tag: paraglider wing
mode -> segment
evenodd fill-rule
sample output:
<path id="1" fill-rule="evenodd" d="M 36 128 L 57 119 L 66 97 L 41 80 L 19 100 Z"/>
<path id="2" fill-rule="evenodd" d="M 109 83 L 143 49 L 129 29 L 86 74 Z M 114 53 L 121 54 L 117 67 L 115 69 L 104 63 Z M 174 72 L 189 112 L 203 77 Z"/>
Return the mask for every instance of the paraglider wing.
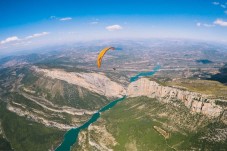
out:
<path id="1" fill-rule="evenodd" d="M 100 68 L 102 63 L 102 59 L 107 51 L 109 50 L 113 50 L 116 48 L 112 47 L 107 47 L 102 50 L 101 51 L 98 56 L 97 60 L 97 64 L 98 68 Z"/>

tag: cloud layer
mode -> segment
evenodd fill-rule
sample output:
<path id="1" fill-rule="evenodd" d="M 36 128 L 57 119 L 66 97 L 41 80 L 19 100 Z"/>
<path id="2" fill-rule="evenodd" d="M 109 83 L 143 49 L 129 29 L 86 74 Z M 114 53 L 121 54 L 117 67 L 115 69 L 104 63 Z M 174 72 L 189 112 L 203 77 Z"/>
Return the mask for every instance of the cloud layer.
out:
<path id="1" fill-rule="evenodd" d="M 44 36 L 49 34 L 49 32 L 44 32 L 40 33 L 37 33 L 30 36 L 25 37 L 25 39 L 37 38 L 38 37 Z"/>
<path id="2" fill-rule="evenodd" d="M 221 3 L 217 2 L 212 2 L 214 6 L 215 5 L 219 5 Z"/>
<path id="3" fill-rule="evenodd" d="M 72 18 L 70 17 L 67 17 L 63 18 L 58 19 L 61 21 L 65 21 L 72 20 Z"/>
<path id="4" fill-rule="evenodd" d="M 225 21 L 221 19 L 218 19 L 214 21 L 214 24 L 221 26 L 227 27 L 227 21 Z"/>
<path id="5" fill-rule="evenodd" d="M 31 39 L 40 37 L 45 36 L 49 34 L 49 32 L 42 32 L 40 33 L 36 33 L 32 35 L 22 38 L 21 39 L 16 36 L 9 37 L 4 40 L 0 41 L 0 44 L 4 44 L 13 42 L 17 41 L 24 42 L 27 40 L 30 40 Z"/>
<path id="6" fill-rule="evenodd" d="M 4 40 L 0 41 L 0 44 L 3 44 L 11 42 L 21 40 L 16 36 L 11 36 L 13 37 L 9 37 Z"/>
<path id="7" fill-rule="evenodd" d="M 119 25 L 109 25 L 111 26 L 107 26 L 106 29 L 110 31 L 114 31 L 124 29 Z"/>
<path id="8" fill-rule="evenodd" d="M 213 5 L 219 6 L 225 9 L 226 8 L 227 8 L 226 4 L 227 6 L 227 3 L 223 3 L 223 4 L 219 2 L 212 2 Z"/>
<path id="9" fill-rule="evenodd" d="M 100 23 L 96 21 L 93 22 L 90 22 L 90 24 L 94 25 Z"/>
<path id="10" fill-rule="evenodd" d="M 202 23 L 198 22 L 197 24 L 196 22 L 196 26 L 201 27 L 214 27 L 216 25 L 212 24 Z"/>

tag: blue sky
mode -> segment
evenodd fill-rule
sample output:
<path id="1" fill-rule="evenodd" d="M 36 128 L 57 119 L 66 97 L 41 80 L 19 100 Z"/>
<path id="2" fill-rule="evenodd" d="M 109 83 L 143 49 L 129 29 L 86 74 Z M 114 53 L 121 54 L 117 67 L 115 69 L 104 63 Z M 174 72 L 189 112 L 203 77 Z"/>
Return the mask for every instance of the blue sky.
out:
<path id="1" fill-rule="evenodd" d="M 219 42 L 227 42 L 227 0 L 153 0 L 0 0 L 0 54 L 3 52 L 34 48 L 40 46 L 68 43 L 72 42 L 88 40 L 120 38 L 184 38 L 204 40 L 209 40 Z"/>

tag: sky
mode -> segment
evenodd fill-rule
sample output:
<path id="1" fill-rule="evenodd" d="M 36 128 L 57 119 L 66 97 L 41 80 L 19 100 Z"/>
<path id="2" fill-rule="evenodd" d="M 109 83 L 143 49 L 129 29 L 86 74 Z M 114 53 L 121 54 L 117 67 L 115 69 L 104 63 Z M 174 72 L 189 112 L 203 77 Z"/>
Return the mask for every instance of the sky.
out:
<path id="1" fill-rule="evenodd" d="M 0 0 L 0 55 L 4 53 L 30 49 L 51 45 L 60 44 L 71 43 L 79 41 L 114 39 L 165 38 L 178 38 L 204 40 L 227 43 L 227 0 L 140 0 Z"/>

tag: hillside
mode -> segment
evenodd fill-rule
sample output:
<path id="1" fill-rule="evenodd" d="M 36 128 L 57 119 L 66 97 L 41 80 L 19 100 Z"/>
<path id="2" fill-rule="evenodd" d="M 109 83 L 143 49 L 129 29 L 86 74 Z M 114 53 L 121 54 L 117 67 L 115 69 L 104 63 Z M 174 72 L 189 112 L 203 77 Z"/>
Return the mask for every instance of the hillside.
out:
<path id="1" fill-rule="evenodd" d="M 108 103 L 113 99 L 123 95 L 126 89 L 119 84 L 111 80 L 103 74 L 85 73 L 82 72 L 78 73 L 55 69 L 51 70 L 28 66 L 24 66 L 20 67 L 3 68 L 0 73 L 1 79 L 0 88 L 4 91 L 1 91 L 1 113 L 0 117 L 1 125 L 1 143 L 4 148 L 2 149 L 10 148 L 11 145 L 14 150 L 30 150 L 36 145 L 37 150 L 55 148 L 60 142 L 65 132 L 70 129 L 81 125 L 91 117 L 93 113 Z M 40 139 L 45 136 L 47 138 L 42 142 L 44 146 L 40 147 L 35 143 L 36 139 Z M 51 74 L 58 76 L 55 77 L 48 75 L 52 72 L 56 72 L 59 74 Z M 28 128 L 30 130 L 23 131 Z M 104 79 L 106 80 L 101 80 L 100 78 Z"/>
<path id="2" fill-rule="evenodd" d="M 86 130 L 80 133 L 79 139 L 78 143 L 74 146 L 73 150 L 107 150 L 111 149 L 116 150 L 147 150 L 151 149 L 158 150 L 224 150 L 227 146 L 226 142 L 227 138 L 227 131 L 226 127 L 227 121 L 226 106 L 215 104 L 216 100 L 208 99 L 209 96 L 173 87 L 160 85 L 154 81 L 151 81 L 145 78 L 142 78 L 135 82 L 131 83 L 127 89 L 128 98 L 118 104 L 112 109 L 102 114 L 100 119 Z M 224 103 L 227 100 L 218 100 Z"/>

